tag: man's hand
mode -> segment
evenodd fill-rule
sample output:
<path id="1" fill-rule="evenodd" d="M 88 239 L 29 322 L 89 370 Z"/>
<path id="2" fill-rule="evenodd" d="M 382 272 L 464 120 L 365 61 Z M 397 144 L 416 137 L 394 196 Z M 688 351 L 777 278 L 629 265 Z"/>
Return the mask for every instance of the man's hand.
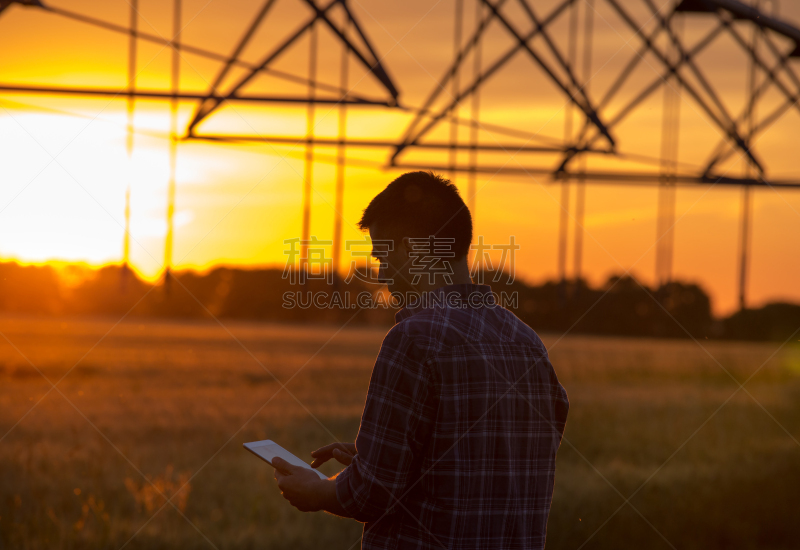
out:
<path id="1" fill-rule="evenodd" d="M 354 443 L 332 443 L 316 450 L 311 453 L 315 460 L 311 464 L 312 468 L 317 468 L 329 460 L 334 459 L 346 466 L 350 465 L 356 453 L 356 448 Z"/>
<path id="2" fill-rule="evenodd" d="M 275 471 L 275 477 L 283 496 L 297 509 L 304 512 L 313 512 L 323 510 L 342 517 L 351 517 L 348 513 L 340 504 L 336 495 L 336 483 L 334 479 L 323 480 L 314 472 L 305 468 L 292 465 L 277 457 L 272 460 Z"/>
<path id="3" fill-rule="evenodd" d="M 315 473 L 305 468 L 293 465 L 276 456 L 272 461 L 275 471 L 274 475 L 283 496 L 297 509 L 304 512 L 320 511 L 324 508 L 324 495 L 326 487 L 322 485 L 330 482 L 323 480 Z"/>

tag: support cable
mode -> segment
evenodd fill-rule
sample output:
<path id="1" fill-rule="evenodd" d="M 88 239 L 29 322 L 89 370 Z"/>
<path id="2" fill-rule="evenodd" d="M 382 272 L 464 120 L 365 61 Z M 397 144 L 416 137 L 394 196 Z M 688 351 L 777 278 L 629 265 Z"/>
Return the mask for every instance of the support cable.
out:
<path id="1" fill-rule="evenodd" d="M 193 45 L 170 40 L 141 31 L 137 31 L 137 39 L 169 47 L 179 45 L 182 52 L 223 63 L 229 63 L 230 56 L 207 50 Z M 127 27 L 60 8 L 48 5 L 42 7 L 49 12 L 76 21 L 114 32 L 127 35 L 131 32 Z M 300 76 L 269 67 L 259 67 L 244 60 L 237 58 L 230 61 L 232 65 L 249 70 L 266 73 L 274 77 L 298 84 L 308 85 L 307 79 Z M 336 87 L 323 83 L 317 83 L 318 88 L 344 95 L 345 93 L 354 99 L 358 99 L 363 103 L 378 103 L 367 98 L 363 98 Z M 193 99 L 204 99 L 202 95 L 194 94 Z M 389 104 L 389 102 L 381 101 L 380 104 Z M 216 95 L 211 98 L 217 99 Z"/>

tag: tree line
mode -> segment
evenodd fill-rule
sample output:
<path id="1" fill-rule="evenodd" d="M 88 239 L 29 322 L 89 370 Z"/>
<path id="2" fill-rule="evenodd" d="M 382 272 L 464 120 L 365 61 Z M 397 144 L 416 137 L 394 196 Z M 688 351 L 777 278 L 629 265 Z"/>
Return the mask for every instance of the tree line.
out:
<path id="1" fill-rule="evenodd" d="M 143 280 L 132 271 L 117 265 L 94 269 L 77 267 L 29 266 L 9 262 L 0 264 L 0 312 L 60 316 L 89 315 L 171 318 L 212 318 L 295 323 L 330 323 L 354 325 L 392 325 L 396 310 L 388 299 L 378 300 L 379 307 L 363 307 L 354 298 L 359 294 L 385 292 L 385 287 L 364 282 L 356 278 L 349 281 L 312 278 L 301 284 L 293 283 L 283 270 L 218 267 L 204 273 L 189 271 L 174 272 L 166 282 L 151 283 Z M 505 305 L 530 326 L 539 332 L 705 339 L 786 340 L 800 327 L 800 304 L 772 303 L 756 309 L 742 310 L 723 318 L 713 317 L 709 295 L 699 285 L 676 281 L 657 288 L 650 287 L 629 276 L 614 276 L 596 288 L 581 280 L 528 285 L 503 273 L 484 272 L 475 278 L 491 285 L 494 292 L 511 298 Z M 345 307 L 328 299 L 321 307 L 304 298 L 287 308 L 286 292 L 307 296 L 324 293 L 328 296 L 350 294 L 350 300 Z"/>

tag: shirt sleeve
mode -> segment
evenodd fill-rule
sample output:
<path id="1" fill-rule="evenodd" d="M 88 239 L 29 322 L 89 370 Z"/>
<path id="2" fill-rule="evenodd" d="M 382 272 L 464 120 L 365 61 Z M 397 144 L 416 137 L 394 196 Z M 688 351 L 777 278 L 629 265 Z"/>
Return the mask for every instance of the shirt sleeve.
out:
<path id="1" fill-rule="evenodd" d="M 570 404 L 566 390 L 559 381 L 554 369 L 547 355 L 545 355 L 550 375 L 550 391 L 554 414 L 553 425 L 555 431 L 556 441 L 556 448 L 560 447 L 565 429 Z"/>
<path id="2" fill-rule="evenodd" d="M 429 436 L 435 413 L 433 381 L 427 362 L 398 323 L 385 337 L 374 366 L 356 443 L 357 453 L 352 463 L 336 477 L 336 494 L 339 502 L 352 518 L 362 522 L 375 521 L 391 510 L 403 497 L 408 488 L 419 476 L 422 453 Z"/>

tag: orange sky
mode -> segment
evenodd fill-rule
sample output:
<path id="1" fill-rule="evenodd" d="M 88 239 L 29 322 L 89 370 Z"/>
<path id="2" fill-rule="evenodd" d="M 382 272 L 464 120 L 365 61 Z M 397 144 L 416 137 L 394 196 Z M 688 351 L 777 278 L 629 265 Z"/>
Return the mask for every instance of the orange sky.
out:
<path id="1" fill-rule="evenodd" d="M 102 264 L 121 260 L 124 224 L 124 196 L 129 166 L 125 149 L 125 101 L 120 99 L 55 97 L 0 93 L 0 257 L 28 262 L 63 260 Z M 204 268 L 220 263 L 242 265 L 284 265 L 284 240 L 300 236 L 304 148 L 262 144 L 238 145 L 186 142 L 179 148 L 174 257 L 177 268 Z M 127 38 L 37 10 L 13 6 L 0 16 L 0 82 L 118 87 L 125 87 Z M 452 58 L 453 1 L 388 3 L 380 0 L 351 0 L 351 5 L 400 90 L 402 105 L 420 106 Z M 556 277 L 560 187 L 545 176 L 486 175 L 477 178 L 476 233 L 490 243 L 507 243 L 512 234 L 519 245 L 516 274 L 532 283 Z M 712 294 L 717 313 L 736 308 L 738 227 L 741 189 L 702 186 L 677 189 L 674 277 L 699 283 Z M 627 269 L 647 283 L 654 281 L 657 190 L 652 186 L 590 185 L 586 193 L 583 273 L 595 284 Z M 165 101 L 137 101 L 131 212 L 131 261 L 144 276 L 154 279 L 163 268 L 168 152 L 169 111 Z M 751 305 L 777 299 L 800 301 L 800 190 L 758 189 L 754 193 L 753 251 L 748 289 Z M 564 132 L 565 98 L 524 55 L 519 54 L 481 89 L 481 120 L 560 140 Z M 261 2 L 249 0 L 184 0 L 183 42 L 228 54 Z M 305 108 L 236 103 L 223 108 L 200 127 L 202 133 L 286 134 L 302 137 L 305 131 Z M 641 44 L 601 0 L 597 0 L 590 95 L 596 102 Z M 343 215 L 345 239 L 363 239 L 354 226 L 366 202 L 401 172 L 382 170 L 389 149 L 350 149 Z M 697 61 L 735 115 L 746 100 L 747 63 L 730 38 L 721 39 Z M 658 91 L 614 131 L 620 151 L 657 158 L 660 152 L 662 93 Z M 798 112 L 792 109 L 760 138 L 755 148 L 774 178 L 800 178 L 794 157 Z M 695 167 L 707 158 L 721 134 L 685 92 L 681 94 L 679 160 Z M 411 119 L 409 113 L 377 107 L 350 110 L 347 127 L 351 137 L 397 140 Z M 254 62 L 275 42 L 309 16 L 299 0 L 278 0 L 264 27 L 243 56 Z M 332 238 L 335 167 L 325 158 L 315 164 L 311 235 Z M 141 88 L 168 89 L 170 50 L 144 43 L 139 52 L 137 82 Z M 205 91 L 220 65 L 185 52 L 181 65 L 183 90 Z M 52 1 L 48 4 L 126 25 L 127 2 Z M 141 1 L 140 29 L 167 37 L 171 27 L 169 2 Z M 324 31 L 320 33 L 320 80 L 337 83 L 340 47 Z M 555 157 L 501 153 L 480 156 L 485 165 L 553 167 Z M 302 40 L 273 66 L 293 74 L 306 75 L 308 42 Z M 620 98 L 628 97 L 662 72 L 655 58 L 646 55 Z M 513 43 L 496 24 L 485 39 L 483 54 L 486 65 Z M 320 105 L 315 120 L 317 135 L 336 136 L 337 107 Z M 301 94 L 305 89 L 260 76 L 247 92 Z M 382 97 L 375 80 L 351 63 L 351 84 L 357 93 Z M 589 169 L 654 170 L 652 165 L 596 157 L 589 160 Z M 689 44 L 713 23 L 709 17 L 695 17 L 684 23 Z M 483 128 L 478 136 L 482 143 L 524 144 Z M 447 154 L 413 153 L 404 159 L 447 164 Z M 565 50 L 566 17 L 553 27 L 553 39 Z M 738 154 L 719 171 L 740 176 L 743 165 Z M 782 6 L 784 18 L 800 23 L 800 6 Z M 530 27 L 517 10 L 506 12 L 522 33 Z M 190 119 L 196 102 L 181 103 L 181 127 Z M 465 30 L 470 31 L 476 4 L 466 1 Z M 644 23 L 643 2 L 626 2 Z M 537 12 L 545 15 L 556 2 L 535 2 Z M 777 93 L 766 94 L 763 113 L 779 100 Z M 443 125 L 430 139 L 447 140 L 449 126 Z M 455 178 L 466 197 L 466 175 Z M 334 149 L 318 148 L 320 157 L 334 156 Z M 469 59 L 462 81 L 469 80 L 472 65 Z M 621 104 L 611 101 L 610 114 Z M 469 100 L 460 113 L 468 114 Z"/>

